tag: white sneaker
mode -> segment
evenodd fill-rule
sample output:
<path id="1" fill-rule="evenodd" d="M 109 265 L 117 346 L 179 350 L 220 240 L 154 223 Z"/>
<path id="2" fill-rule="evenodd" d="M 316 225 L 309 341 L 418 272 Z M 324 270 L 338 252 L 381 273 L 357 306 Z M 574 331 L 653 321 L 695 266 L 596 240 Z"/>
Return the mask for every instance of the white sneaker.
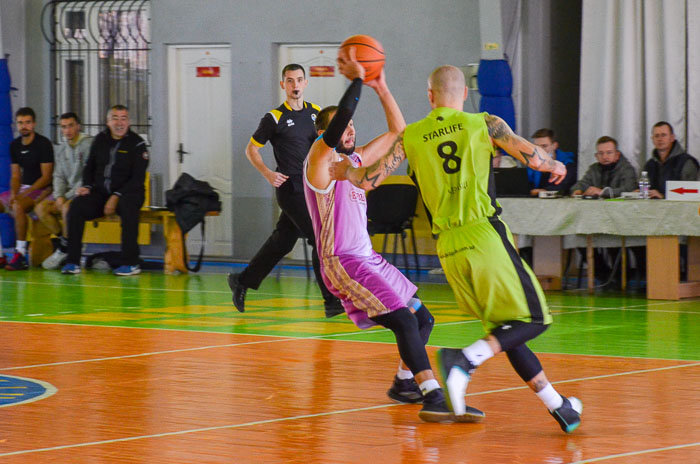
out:
<path id="1" fill-rule="evenodd" d="M 99 259 L 97 259 L 93 260 L 91 267 L 94 270 L 112 270 L 111 266 L 109 264 L 106 260 L 97 258 Z"/>
<path id="2" fill-rule="evenodd" d="M 67 254 L 59 249 L 56 249 L 53 254 L 46 258 L 42 263 L 42 267 L 48 270 L 52 270 L 60 268 L 67 256 Z"/>

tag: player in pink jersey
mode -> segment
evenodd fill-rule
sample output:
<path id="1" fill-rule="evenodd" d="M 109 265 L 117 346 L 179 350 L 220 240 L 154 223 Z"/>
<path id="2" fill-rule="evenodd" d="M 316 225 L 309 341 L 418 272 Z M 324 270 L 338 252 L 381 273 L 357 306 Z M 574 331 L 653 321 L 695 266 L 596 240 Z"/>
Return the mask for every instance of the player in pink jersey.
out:
<path id="1" fill-rule="evenodd" d="M 372 163 L 390 148 L 391 142 L 405 127 L 405 121 L 386 83 L 384 72 L 376 79 L 365 84 L 375 90 L 385 111 L 389 130 L 362 147 L 355 147 L 355 129 L 351 118 L 360 96 L 365 69 L 355 60 L 354 49 L 350 48 L 349 54 L 341 53 L 338 58 L 339 71 L 352 81 L 337 107 L 325 108 L 317 117 L 316 126 L 320 136 L 312 146 L 304 166 L 304 183 L 307 206 L 311 215 L 324 282 L 330 291 L 340 298 L 350 319 L 361 329 L 378 324 L 391 330 L 395 335 L 402 362 L 389 394 L 392 399 L 402 402 L 424 402 L 418 417 L 427 422 L 478 421 L 484 417 L 483 412 L 469 407 L 467 413 L 457 417 L 447 407 L 442 389 L 433 374 L 425 347 L 433 326 L 433 318 L 427 308 L 414 296 L 416 288 L 406 277 L 374 251 L 367 231 L 366 202 L 364 191 L 345 181 L 332 181 L 329 172 L 330 164 L 339 158 L 339 153 L 345 154 L 355 163 Z"/>

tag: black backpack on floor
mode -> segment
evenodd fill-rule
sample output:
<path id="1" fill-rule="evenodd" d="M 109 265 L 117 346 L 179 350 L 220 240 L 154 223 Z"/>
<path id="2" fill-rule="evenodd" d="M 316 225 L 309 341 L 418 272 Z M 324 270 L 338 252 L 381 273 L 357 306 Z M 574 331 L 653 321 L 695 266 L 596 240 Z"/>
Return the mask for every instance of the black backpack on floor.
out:
<path id="1" fill-rule="evenodd" d="M 210 211 L 221 211 L 222 207 L 218 194 L 207 182 L 197 180 L 187 173 L 182 173 L 171 189 L 165 192 L 167 209 L 175 213 L 175 219 L 182 231 L 184 252 L 183 256 L 187 257 L 185 235 L 198 224 L 201 224 L 202 244 L 196 265 L 191 268 L 185 258 L 185 264 L 188 270 L 196 272 L 200 269 L 204 250 L 205 224 L 205 214 Z"/>

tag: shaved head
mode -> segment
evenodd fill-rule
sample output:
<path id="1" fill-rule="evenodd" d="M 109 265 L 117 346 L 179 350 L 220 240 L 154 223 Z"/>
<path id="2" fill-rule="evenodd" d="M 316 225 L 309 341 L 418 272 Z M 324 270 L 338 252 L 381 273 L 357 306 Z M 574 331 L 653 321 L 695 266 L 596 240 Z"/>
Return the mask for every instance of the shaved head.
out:
<path id="1" fill-rule="evenodd" d="M 451 99 L 462 98 L 466 86 L 463 72 L 459 68 L 448 65 L 437 67 L 432 73 L 428 80 L 428 87 L 438 98 Z"/>

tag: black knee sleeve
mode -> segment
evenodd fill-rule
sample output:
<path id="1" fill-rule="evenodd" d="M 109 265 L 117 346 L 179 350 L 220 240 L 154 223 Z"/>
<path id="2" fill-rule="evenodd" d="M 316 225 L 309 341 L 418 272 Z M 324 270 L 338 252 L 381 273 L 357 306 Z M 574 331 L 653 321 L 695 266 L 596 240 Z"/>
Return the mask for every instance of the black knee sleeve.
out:
<path id="1" fill-rule="evenodd" d="M 391 330 L 395 336 L 400 356 L 403 361 L 409 368 L 414 375 L 424 370 L 431 368 L 427 353 L 419 331 L 418 321 L 408 308 L 402 308 L 391 312 L 370 318 L 375 322 Z"/>
<path id="2" fill-rule="evenodd" d="M 509 360 L 514 369 L 523 380 L 523 381 L 528 382 L 542 371 L 542 367 L 537 357 L 525 344 L 521 344 L 506 351 Z"/>
<path id="3" fill-rule="evenodd" d="M 434 318 L 428 309 L 420 300 L 414 297 L 409 303 L 411 307 L 415 310 L 414 315 L 418 322 L 418 330 L 424 345 L 427 344 L 434 325 Z"/>
<path id="4" fill-rule="evenodd" d="M 506 352 L 512 348 L 519 346 L 536 337 L 545 331 L 549 327 L 546 325 L 529 323 L 515 320 L 513 321 L 506 321 L 490 333 L 499 341 L 502 350 Z"/>

